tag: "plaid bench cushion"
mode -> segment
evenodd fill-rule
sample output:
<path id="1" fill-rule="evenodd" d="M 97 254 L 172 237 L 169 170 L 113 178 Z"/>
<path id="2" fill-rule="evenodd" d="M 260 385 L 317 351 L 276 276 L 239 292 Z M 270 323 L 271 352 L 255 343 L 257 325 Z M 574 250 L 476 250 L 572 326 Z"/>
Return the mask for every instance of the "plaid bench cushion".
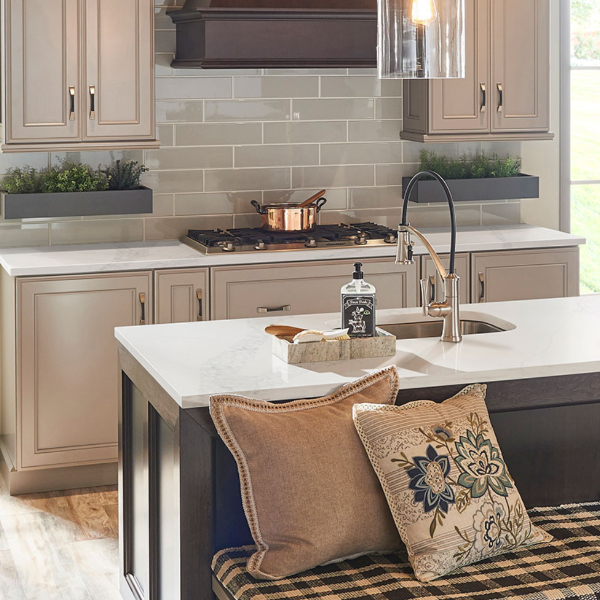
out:
<path id="1" fill-rule="evenodd" d="M 600 502 L 529 510 L 532 522 L 554 535 L 553 543 L 530 547 L 517 552 L 503 555 L 462 569 L 451 575 L 427 584 L 417 582 L 405 555 L 401 553 L 383 555 L 375 554 L 317 568 L 280 581 L 257 581 L 246 573 L 245 564 L 254 547 L 224 550 L 216 554 L 213 561 L 214 575 L 236 600 L 306 600 L 311 599 L 334 600 L 408 600 L 416 598 L 423 600 L 459 599 L 488 600 L 503 599 L 536 600 L 560 600 L 565 599 L 600 600 Z"/>

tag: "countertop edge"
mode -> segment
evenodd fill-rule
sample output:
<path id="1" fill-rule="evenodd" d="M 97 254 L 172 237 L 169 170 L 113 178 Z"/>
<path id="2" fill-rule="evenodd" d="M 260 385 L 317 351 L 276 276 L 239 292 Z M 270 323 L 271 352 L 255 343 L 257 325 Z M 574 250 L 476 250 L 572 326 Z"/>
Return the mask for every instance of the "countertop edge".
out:
<path id="1" fill-rule="evenodd" d="M 205 255 L 198 253 L 177 240 L 167 241 L 69 246 L 29 248 L 13 248 L 0 250 L 0 265 L 10 277 L 59 276 L 165 269 L 190 268 L 231 267 L 249 265 L 340 260 L 390 258 L 396 255 L 396 246 L 357 247 L 300 251 Z M 457 252 L 466 253 L 575 247 L 586 243 L 585 238 L 536 226 L 515 225 L 506 227 L 493 226 L 464 228 L 459 234 Z M 438 228 L 431 230 L 424 229 L 425 233 L 433 237 L 434 246 L 439 254 L 448 253 L 450 249 L 448 232 Z M 60 252 L 93 254 L 115 254 L 104 259 L 92 256 L 87 260 L 60 263 Z M 162 247 L 169 248 L 169 252 L 182 253 L 181 257 L 157 257 Z M 462 241 L 470 235 L 476 237 L 489 231 L 491 239 L 482 241 L 477 239 Z M 17 259 L 21 257 L 37 257 L 40 264 L 34 265 Z M 414 254 L 421 255 L 427 253 L 422 245 L 415 243 Z M 527 239 L 527 231 L 542 234 L 536 239 Z M 153 258 L 135 258 L 136 254 L 153 253 Z M 132 252 L 132 258 L 118 257 L 119 253 L 125 254 Z M 29 263 L 35 262 L 35 258 L 30 258 Z"/>

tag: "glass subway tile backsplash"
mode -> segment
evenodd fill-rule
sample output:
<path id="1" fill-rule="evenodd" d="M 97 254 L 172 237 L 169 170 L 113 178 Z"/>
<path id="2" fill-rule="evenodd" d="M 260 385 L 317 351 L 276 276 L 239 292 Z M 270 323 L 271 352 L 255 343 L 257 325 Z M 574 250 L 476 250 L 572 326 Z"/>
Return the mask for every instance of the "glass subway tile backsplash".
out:
<path id="1" fill-rule="evenodd" d="M 176 4 L 174 0 L 156 0 L 156 52 L 157 134 L 161 142 L 160 150 L 7 154 L 0 154 L 0 175 L 12 166 L 44 166 L 66 158 L 97 166 L 121 157 L 144 162 L 151 170 L 144 175 L 144 183 L 155 190 L 154 214 L 112 218 L 96 217 L 54 220 L 0 221 L 0 247 L 170 239 L 181 237 L 188 228 L 258 226 L 261 220 L 249 203 L 253 199 L 267 202 L 300 201 L 321 188 L 329 189 L 329 201 L 320 216 L 322 223 L 371 220 L 394 226 L 399 222 L 402 177 L 417 172 L 421 144 L 400 141 L 399 134 L 402 127 L 402 81 L 378 81 L 374 69 L 270 70 L 187 70 L 170 68 L 175 49 L 175 31 L 165 9 Z M 515 223 L 522 219 L 519 201 L 458 205 L 456 214 L 460 225 Z M 447 226 L 447 213 L 438 206 L 413 206 L 410 221 L 417 226 Z M 482 148 L 480 143 L 427 145 L 437 152 L 455 156 Z M 519 152 L 519 145 L 495 143 L 493 152 Z"/>

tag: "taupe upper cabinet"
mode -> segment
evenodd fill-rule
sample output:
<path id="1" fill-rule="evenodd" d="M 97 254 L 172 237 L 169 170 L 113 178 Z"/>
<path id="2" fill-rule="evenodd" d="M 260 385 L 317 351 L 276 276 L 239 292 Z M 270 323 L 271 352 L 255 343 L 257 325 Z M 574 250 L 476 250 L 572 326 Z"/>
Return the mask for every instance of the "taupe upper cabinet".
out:
<path id="1" fill-rule="evenodd" d="M 154 64 L 154 3 L 150 0 L 4 0 L 6 31 L 5 39 L 4 66 L 6 92 L 3 109 L 3 152 L 100 149 L 104 147 L 134 148 L 157 147 L 155 131 Z"/>
<path id="2" fill-rule="evenodd" d="M 486 140 L 509 140 L 550 139 L 554 136 L 549 131 L 549 95 L 550 9 L 549 0 L 465 0 L 466 16 L 466 79 L 428 80 L 407 80 L 404 84 L 404 129 L 401 138 L 423 142 Z"/>

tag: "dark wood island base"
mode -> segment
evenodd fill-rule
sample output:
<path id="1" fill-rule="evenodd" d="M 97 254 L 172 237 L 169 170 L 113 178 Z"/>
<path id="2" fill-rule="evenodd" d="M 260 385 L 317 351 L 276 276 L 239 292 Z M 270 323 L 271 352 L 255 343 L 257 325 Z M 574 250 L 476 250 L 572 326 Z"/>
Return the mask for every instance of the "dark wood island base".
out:
<path id="1" fill-rule="evenodd" d="M 218 549 L 253 544 L 242 507 L 236 464 L 214 429 L 207 407 L 183 410 L 124 348 L 120 347 L 121 366 L 123 373 L 119 420 L 119 494 L 121 593 L 126 600 L 223 600 L 232 598 L 212 577 L 211 561 Z M 598 500 L 600 496 L 600 446 L 598 442 L 600 421 L 600 373 L 489 382 L 487 404 L 500 445 L 526 506 L 546 506 Z M 465 386 L 457 386 L 401 390 L 396 403 L 401 404 L 417 399 L 445 400 Z"/>

